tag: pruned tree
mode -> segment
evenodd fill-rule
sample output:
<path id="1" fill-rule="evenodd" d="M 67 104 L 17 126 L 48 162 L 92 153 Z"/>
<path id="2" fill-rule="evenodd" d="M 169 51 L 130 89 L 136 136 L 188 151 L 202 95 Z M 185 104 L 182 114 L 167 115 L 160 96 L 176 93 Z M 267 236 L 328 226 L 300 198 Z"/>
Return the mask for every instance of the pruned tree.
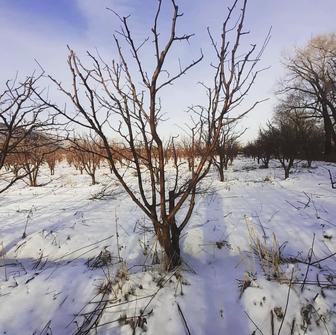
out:
<path id="1" fill-rule="evenodd" d="M 253 158 L 253 160 L 258 159 L 258 165 L 259 163 L 259 158 L 258 158 L 260 154 L 259 146 L 257 144 L 257 140 L 254 141 L 252 140 L 247 143 L 247 144 L 243 146 L 242 151 L 244 156 Z"/>
<path id="2" fill-rule="evenodd" d="M 245 133 L 246 129 L 242 131 L 236 131 L 237 123 L 237 119 L 232 120 L 227 117 L 223 125 L 220 136 L 217 143 L 217 147 L 215 151 L 215 155 L 213 157 L 213 162 L 219 174 L 219 180 L 224 183 L 224 171 L 228 169 L 229 161 L 232 165 L 233 159 L 238 155 L 238 139 Z"/>
<path id="3" fill-rule="evenodd" d="M 49 168 L 50 172 L 50 174 L 53 176 L 55 174 L 55 170 L 57 163 L 58 163 L 62 160 L 63 156 L 63 153 L 61 149 L 58 145 L 52 145 L 52 144 L 48 146 L 49 148 L 49 152 L 45 155 L 44 159 Z"/>
<path id="4" fill-rule="evenodd" d="M 309 169 L 312 165 L 312 161 L 323 160 L 324 156 L 323 157 L 324 147 L 324 136 L 323 129 L 314 123 L 307 126 L 302 147 L 302 154 L 301 158 L 307 160 L 307 166 Z"/>
<path id="5" fill-rule="evenodd" d="M 72 145 L 70 149 L 69 149 L 72 155 L 72 160 L 75 165 L 81 172 L 84 171 L 91 177 L 91 184 L 94 185 L 96 184 L 96 171 L 100 166 L 103 156 L 101 152 L 102 151 L 101 147 L 95 140 L 95 139 L 88 136 L 83 136 L 75 139 L 71 141 Z"/>
<path id="6" fill-rule="evenodd" d="M 42 166 L 47 162 L 47 157 L 53 155 L 59 149 L 58 144 L 59 141 L 57 137 L 51 136 L 47 134 L 39 132 L 33 132 L 21 142 L 17 149 L 15 153 L 10 155 L 9 164 L 13 164 L 14 169 L 16 174 L 21 171 L 24 180 L 28 178 L 28 183 L 30 187 L 35 187 L 39 186 L 37 179 Z"/>
<path id="7" fill-rule="evenodd" d="M 260 159 L 262 163 L 261 167 L 265 168 L 269 168 L 269 164 L 270 160 L 274 155 L 276 146 L 275 139 L 273 136 L 272 129 L 260 129 L 259 132 L 259 136 L 255 143 L 257 152 L 258 154 L 258 159 Z"/>
<path id="8" fill-rule="evenodd" d="M 213 35 L 209 32 L 211 43 L 215 52 L 215 60 L 211 65 L 214 72 L 212 85 L 206 88 L 208 96 L 208 107 L 194 106 L 190 109 L 195 112 L 194 121 L 189 127 L 189 145 L 192 152 L 198 151 L 198 157 L 191 162 L 190 172 L 183 170 L 178 162 L 175 137 L 165 141 L 158 130 L 163 121 L 160 97 L 169 86 L 201 62 L 203 54 L 185 66 L 181 65 L 176 73 L 172 73 L 167 77 L 167 65 L 175 44 L 190 41 L 192 34 L 178 34 L 176 28 L 182 14 L 174 0 L 170 0 L 172 11 L 171 25 L 166 41 L 159 31 L 159 23 L 161 16 L 162 0 L 159 0 L 151 32 L 153 41 L 154 69 L 150 70 L 145 69 L 143 50 L 149 39 L 139 43 L 134 40 L 129 24 L 129 17 L 122 17 L 115 13 L 121 22 L 120 31 L 114 37 L 118 58 L 107 63 L 99 56 L 87 53 L 92 66 L 85 66 L 71 48 L 68 60 L 69 69 L 72 77 L 72 88 L 67 88 L 55 79 L 51 79 L 72 104 L 76 112 L 72 113 L 53 104 L 48 104 L 70 121 L 97 135 L 104 147 L 104 154 L 110 165 L 113 173 L 130 197 L 152 222 L 158 241 L 164 251 L 166 270 L 181 264 L 179 240 L 181 233 L 189 221 L 194 208 L 198 184 L 209 172 L 226 115 L 240 105 L 254 83 L 259 72 L 257 66 L 269 37 L 258 51 L 256 45 L 249 44 L 247 51 L 242 48 L 242 40 L 249 34 L 244 28 L 247 0 L 235 0 L 229 10 L 221 30 L 221 36 L 218 43 Z M 173 169 L 167 169 L 166 153 L 168 148 L 174 158 Z M 133 170 L 137 180 L 136 184 L 130 183 L 125 170 Z M 124 156 L 126 152 L 128 157 L 124 157 L 128 163 L 122 167 L 117 164 L 117 157 Z M 118 150 L 110 145 L 109 134 L 118 144 Z M 256 106 L 257 102 L 240 114 L 245 114 Z"/>
<path id="9" fill-rule="evenodd" d="M 268 131 L 273 140 L 274 146 L 274 155 L 279 161 L 284 170 L 285 174 L 285 179 L 289 178 L 290 171 L 294 164 L 295 158 L 299 155 L 300 145 L 298 139 L 298 135 L 297 130 L 293 124 L 280 121 L 278 125 L 276 126 L 268 124 Z"/>
<path id="10" fill-rule="evenodd" d="M 313 160 L 319 160 L 323 159 L 323 132 L 320 123 L 316 119 L 307 117 L 307 111 L 302 108 L 288 107 L 294 105 L 291 101 L 296 98 L 291 95 L 287 96 L 285 101 L 281 102 L 277 107 L 276 113 L 274 117 L 274 122 L 277 124 L 284 124 L 289 125 L 295 129 L 296 145 L 299 148 L 297 156 L 295 158 L 307 160 L 307 166 L 310 167 Z"/>

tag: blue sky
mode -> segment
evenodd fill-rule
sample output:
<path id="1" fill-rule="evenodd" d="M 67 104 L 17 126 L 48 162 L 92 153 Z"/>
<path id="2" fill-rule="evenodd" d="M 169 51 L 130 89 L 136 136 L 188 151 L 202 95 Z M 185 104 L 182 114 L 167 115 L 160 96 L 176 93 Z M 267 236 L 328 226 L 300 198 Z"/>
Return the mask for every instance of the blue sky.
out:
<path id="1" fill-rule="evenodd" d="M 104 8 L 111 7 L 123 15 L 131 14 L 131 22 L 136 37 L 140 39 L 148 35 L 157 2 L 153 0 L 0 0 L 0 71 L 1 75 L 0 86 L 8 79 L 13 78 L 17 72 L 22 76 L 29 74 L 36 68 L 35 58 L 43 65 L 46 70 L 64 82 L 69 80 L 66 70 L 67 43 L 80 54 L 84 54 L 85 50 L 98 50 L 108 59 L 113 58 L 113 45 L 112 34 L 118 27 L 118 21 Z M 336 31 L 336 0 L 249 0 L 246 26 L 251 31 L 250 42 L 261 44 L 269 26 L 273 27 L 272 38 L 264 55 L 262 66 L 271 66 L 270 70 L 260 76 L 259 81 L 251 93 L 249 99 L 271 98 L 251 113 L 244 121 L 244 127 L 249 127 L 244 140 L 255 136 L 259 126 L 263 124 L 270 118 L 275 100 L 273 93 L 277 86 L 277 82 L 283 74 L 281 60 L 282 54 L 292 52 L 294 47 L 304 45 L 314 34 Z M 185 119 L 183 111 L 199 97 L 203 94 L 196 82 L 209 80 L 211 52 L 209 41 L 206 32 L 206 27 L 210 26 L 215 34 L 226 15 L 226 10 L 231 1 L 223 0 L 176 0 L 185 14 L 179 25 L 179 31 L 197 34 L 190 45 L 180 46 L 173 55 L 171 65 L 173 70 L 178 56 L 185 62 L 197 57 L 201 46 L 206 56 L 203 63 L 173 87 L 168 90 L 163 100 L 165 111 L 170 118 L 170 124 L 182 124 Z M 170 20 L 169 0 L 164 0 L 165 6 L 162 13 L 161 28 L 163 33 Z M 149 50 L 143 57 L 150 68 L 151 54 Z"/>
<path id="2" fill-rule="evenodd" d="M 11 14 L 13 15 L 21 13 L 26 17 L 27 21 L 37 19 L 49 21 L 50 24 L 63 23 L 82 30 L 85 25 L 85 17 L 81 13 L 75 1 L 63 0 L 27 0 L 22 0 L 6 1 L 0 1 L 0 10 L 7 10 L 7 14 Z"/>

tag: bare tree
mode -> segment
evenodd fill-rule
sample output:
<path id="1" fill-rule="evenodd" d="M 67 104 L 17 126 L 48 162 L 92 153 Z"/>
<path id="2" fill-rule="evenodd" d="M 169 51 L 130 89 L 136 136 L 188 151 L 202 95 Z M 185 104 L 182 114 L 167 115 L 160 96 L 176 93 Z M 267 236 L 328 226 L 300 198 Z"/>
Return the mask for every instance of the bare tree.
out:
<path id="1" fill-rule="evenodd" d="M 63 153 L 60 147 L 55 145 L 49 145 L 49 151 L 45 156 L 45 161 L 47 164 L 49 168 L 51 176 L 55 174 L 55 170 L 57 163 L 59 163 L 63 158 Z"/>
<path id="2" fill-rule="evenodd" d="M 295 50 L 294 56 L 287 58 L 285 65 L 288 71 L 287 77 L 284 79 L 280 93 L 285 93 L 285 96 L 289 94 L 296 98 L 289 101 L 293 104 L 287 108 L 300 108 L 305 111 L 308 117 L 321 119 L 324 125 L 325 139 L 324 151 L 326 159 L 332 159 L 336 152 L 336 88 L 335 84 L 336 76 L 335 68 L 336 60 L 336 33 L 321 35 L 313 37 L 305 47 Z"/>
<path id="3" fill-rule="evenodd" d="M 294 164 L 294 159 L 306 159 L 310 168 L 312 161 L 321 158 L 322 154 L 321 135 L 321 130 L 312 119 L 307 119 L 304 110 L 295 108 L 288 109 L 288 103 L 280 103 L 276 108 L 272 123 L 269 122 L 267 129 L 260 131 L 259 137 L 253 144 L 259 158 L 268 163 L 271 156 L 279 160 L 285 172 L 285 180 L 289 177 L 290 171 Z"/>
<path id="4" fill-rule="evenodd" d="M 88 136 L 82 136 L 71 141 L 72 145 L 70 149 L 73 158 L 73 163 L 82 171 L 84 170 L 91 178 L 91 184 L 94 185 L 96 184 L 96 171 L 100 166 L 103 155 L 101 153 L 101 146 L 96 143 L 96 141 Z"/>
<path id="5" fill-rule="evenodd" d="M 42 76 L 42 74 L 35 76 L 36 75 L 29 76 L 21 82 L 16 79 L 12 81 L 6 81 L 5 88 L 0 95 L 0 170 L 2 183 L 0 187 L 0 193 L 6 190 L 18 180 L 26 177 L 29 173 L 24 170 L 22 165 L 18 157 L 33 150 L 35 148 L 40 148 L 41 144 L 31 140 L 36 134 L 44 132 L 51 132 L 54 127 L 54 118 L 49 115 L 46 110 L 48 107 L 44 100 L 39 99 L 38 96 L 42 96 L 43 90 L 38 89 L 38 83 Z M 6 165 L 6 171 L 3 170 Z"/>
<path id="6" fill-rule="evenodd" d="M 314 118 L 307 117 L 307 111 L 303 108 L 287 107 L 296 105 L 290 102 L 297 97 L 289 95 L 284 102 L 280 103 L 277 107 L 276 113 L 274 117 L 274 122 L 277 124 L 286 124 L 295 129 L 296 145 L 299 149 L 295 158 L 302 159 L 306 159 L 308 167 L 311 167 L 312 160 L 319 160 L 323 159 L 323 132 L 320 123 Z"/>
<path id="7" fill-rule="evenodd" d="M 292 123 L 280 121 L 278 125 L 274 126 L 269 123 L 268 126 L 269 127 L 268 132 L 272 138 L 274 145 L 274 156 L 278 159 L 282 166 L 284 170 L 285 174 L 285 179 L 289 178 L 289 174 L 294 164 L 295 158 L 299 155 L 300 145 L 298 139 L 297 129 L 295 127 Z"/>
<path id="8" fill-rule="evenodd" d="M 129 18 L 117 15 L 121 23 L 120 31 L 114 37 L 119 59 L 108 63 L 90 53 L 91 67 L 85 66 L 76 55 L 74 51 L 70 50 L 68 62 L 73 84 L 69 90 L 55 79 L 51 79 L 70 101 L 76 110 L 75 114 L 51 104 L 54 109 L 69 120 L 96 134 L 104 147 L 104 154 L 109 163 L 114 174 L 130 197 L 152 222 L 157 238 L 164 251 L 166 270 L 179 265 L 181 261 L 179 241 L 182 230 L 186 227 L 194 209 L 197 185 L 206 175 L 211 165 L 226 115 L 240 105 L 254 83 L 259 72 L 256 68 L 269 36 L 260 50 L 252 44 L 246 52 L 241 48 L 242 40 L 248 33 L 244 28 L 247 0 L 234 1 L 223 24 L 219 44 L 209 30 L 210 39 L 216 58 L 212 65 L 214 75 L 212 84 L 206 88 L 209 103 L 207 107 L 197 106 L 190 107 L 194 114 L 194 122 L 189 128 L 190 132 L 189 143 L 191 152 L 198 150 L 198 157 L 191 162 L 190 172 L 183 170 L 177 155 L 176 139 L 174 137 L 166 141 L 160 136 L 158 128 L 163 120 L 161 110 L 160 94 L 183 75 L 200 63 L 203 58 L 202 54 L 185 66 L 181 65 L 176 73 L 172 73 L 167 77 L 167 64 L 174 44 L 190 41 L 192 34 L 177 34 L 176 26 L 182 15 L 175 1 L 171 0 L 172 18 L 168 37 L 164 42 L 158 28 L 161 15 L 162 0 L 159 0 L 151 32 L 153 40 L 154 68 L 151 72 L 145 70 L 142 51 L 148 40 L 137 44 L 133 38 L 128 22 Z M 138 181 L 133 185 L 125 176 L 126 169 L 133 170 Z M 122 167 L 118 164 L 117 157 L 123 157 L 127 163 Z M 116 146 L 111 146 L 108 136 L 111 132 Z M 253 109 L 257 102 L 245 110 L 242 115 Z M 170 152 L 173 159 L 167 160 L 166 152 Z M 126 49 L 119 39 L 120 35 L 126 45 Z M 235 15 L 239 10 L 238 19 Z"/>
<path id="9" fill-rule="evenodd" d="M 38 186 L 37 178 L 40 170 L 42 166 L 45 162 L 45 157 L 49 152 L 50 148 L 48 144 L 49 140 L 48 138 L 40 134 L 33 133 L 30 137 L 25 139 L 20 146 L 20 150 L 16 155 L 19 162 L 19 166 L 21 166 L 23 170 L 26 174 L 28 178 L 30 186 L 34 187 Z"/>
<path id="10" fill-rule="evenodd" d="M 224 171 L 228 169 L 229 161 L 232 165 L 233 159 L 238 155 L 238 139 L 245 133 L 246 129 L 242 131 L 236 131 L 237 124 L 236 120 L 231 120 L 227 118 L 224 122 L 224 126 L 222 128 L 221 134 L 217 143 L 217 147 L 213 158 L 213 162 L 217 169 L 219 174 L 219 178 L 221 182 L 224 182 Z"/>
<path id="11" fill-rule="evenodd" d="M 250 141 L 245 145 L 243 146 L 242 151 L 245 157 L 250 157 L 254 159 L 255 161 L 256 157 L 258 159 L 258 163 L 259 165 L 260 157 L 260 147 L 257 142 L 258 140 L 258 139 L 254 141 Z"/>

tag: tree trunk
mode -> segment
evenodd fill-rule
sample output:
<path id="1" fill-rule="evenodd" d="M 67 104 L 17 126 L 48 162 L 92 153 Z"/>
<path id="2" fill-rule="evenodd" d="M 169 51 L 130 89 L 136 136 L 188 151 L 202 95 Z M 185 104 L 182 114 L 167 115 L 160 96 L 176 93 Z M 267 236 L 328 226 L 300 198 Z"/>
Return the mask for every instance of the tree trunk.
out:
<path id="1" fill-rule="evenodd" d="M 285 179 L 288 179 L 289 177 L 289 171 L 290 171 L 289 167 L 287 167 L 283 170 L 285 170 Z"/>
<path id="2" fill-rule="evenodd" d="M 288 179 L 289 177 L 290 170 L 292 167 L 294 162 L 294 158 L 288 158 L 287 160 L 288 164 L 286 167 L 285 162 L 283 166 L 284 166 L 285 174 L 285 179 Z"/>
<path id="3" fill-rule="evenodd" d="M 189 173 L 192 169 L 192 159 L 190 158 L 187 159 L 188 163 L 188 167 Z"/>
<path id="4" fill-rule="evenodd" d="M 218 169 L 219 171 L 220 182 L 224 182 L 224 172 L 222 168 L 221 167 Z"/>
<path id="5" fill-rule="evenodd" d="M 294 161 L 294 159 L 290 158 L 279 158 L 279 160 L 285 172 L 285 179 L 288 179 L 289 177 L 290 170 L 293 165 Z M 286 162 L 287 160 L 288 164 L 286 166 Z"/>
<path id="6" fill-rule="evenodd" d="M 38 171 L 38 167 L 36 167 L 36 168 L 33 172 L 33 185 L 31 186 L 37 187 L 37 181 Z"/>
<path id="7" fill-rule="evenodd" d="M 328 159 L 330 156 L 332 152 L 332 124 L 329 116 L 327 112 L 325 113 L 327 114 L 323 113 L 324 126 L 325 134 L 324 153 L 325 159 Z"/>
<path id="8" fill-rule="evenodd" d="M 19 168 L 16 166 L 14 166 L 14 170 L 13 173 L 14 171 L 14 176 L 17 178 L 19 175 Z"/>
<path id="9" fill-rule="evenodd" d="M 34 185 L 32 173 L 29 169 L 28 177 L 29 175 L 29 179 L 30 185 L 32 188 Z"/>
<path id="10" fill-rule="evenodd" d="M 269 169 L 269 162 L 270 158 L 268 155 L 266 156 L 263 158 L 262 157 L 263 167 L 267 169 L 268 167 Z"/>
<path id="11" fill-rule="evenodd" d="M 177 228 L 176 225 L 171 222 L 167 222 L 164 228 L 162 233 L 162 237 L 161 241 L 159 241 L 163 248 L 165 253 L 165 260 L 164 262 L 165 270 L 169 271 L 172 270 L 181 264 L 180 248 L 179 243 L 180 233 Z"/>
<path id="12" fill-rule="evenodd" d="M 180 236 L 180 232 L 176 224 L 175 217 L 172 217 L 169 222 L 167 221 L 164 226 L 159 237 L 159 241 L 165 252 L 166 259 L 165 260 L 165 268 L 168 272 L 181 264 L 180 248 L 179 244 Z M 169 191 L 169 212 L 171 212 L 175 205 L 175 196 L 174 191 Z"/>
<path id="13" fill-rule="evenodd" d="M 220 179 L 221 182 L 224 182 L 224 158 L 221 152 L 219 155 L 219 162 L 218 167 Z"/>
<path id="14" fill-rule="evenodd" d="M 31 188 L 32 187 L 37 187 L 37 182 L 38 170 L 37 166 L 34 170 L 34 167 L 29 167 L 28 174 Z"/>

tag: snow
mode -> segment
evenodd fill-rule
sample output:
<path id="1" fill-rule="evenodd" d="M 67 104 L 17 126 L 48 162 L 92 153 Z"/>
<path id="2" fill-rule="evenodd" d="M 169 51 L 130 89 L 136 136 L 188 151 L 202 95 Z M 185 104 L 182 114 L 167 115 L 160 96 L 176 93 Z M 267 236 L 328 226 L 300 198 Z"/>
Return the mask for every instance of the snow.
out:
<path id="1" fill-rule="evenodd" d="M 132 325 L 137 324 L 136 334 L 187 334 L 184 317 L 191 334 L 272 334 L 272 314 L 275 334 L 290 334 L 293 326 L 293 334 L 336 334 L 336 255 L 316 262 L 336 252 L 336 191 L 331 188 L 328 170 L 336 171 L 335 165 L 319 162 L 309 169 L 298 162 L 289 179 L 284 180 L 283 171 L 274 160 L 269 169 L 259 169 L 255 161 L 239 157 L 226 173 L 224 183 L 218 182 L 216 172 L 212 171 L 206 180 L 207 192 L 198 198 L 194 213 L 182 236 L 181 247 L 184 262 L 181 268 L 171 273 L 164 272 L 156 261 L 158 248 L 150 224 L 109 173 L 107 167 L 101 169 L 97 176 L 98 185 L 90 186 L 90 177 L 79 173 L 65 163 L 59 164 L 53 177 L 44 168 L 38 180 L 42 186 L 33 188 L 19 182 L 0 197 L 0 334 L 84 334 L 94 323 L 98 334 L 133 334 Z M 280 259 L 261 260 L 257 252 L 271 250 L 280 252 Z M 100 200 L 93 199 L 104 188 L 112 193 Z M 314 265 L 307 266 L 309 254 Z M 22 237 L 26 225 L 26 238 Z M 128 180 L 136 181 L 131 174 Z"/>

